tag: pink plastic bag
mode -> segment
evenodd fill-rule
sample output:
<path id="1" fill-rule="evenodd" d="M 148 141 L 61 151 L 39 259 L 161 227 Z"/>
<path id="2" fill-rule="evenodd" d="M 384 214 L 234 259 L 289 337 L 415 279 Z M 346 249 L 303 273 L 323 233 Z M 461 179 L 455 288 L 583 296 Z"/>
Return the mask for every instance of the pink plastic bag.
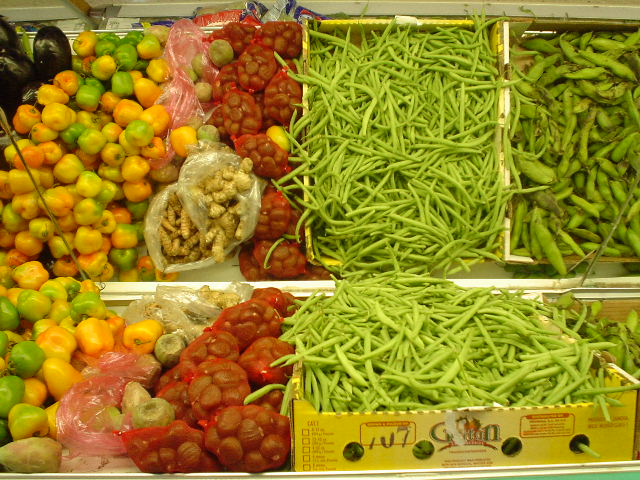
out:
<path id="1" fill-rule="evenodd" d="M 201 103 L 196 96 L 193 82 L 183 68 L 190 65 L 195 56 L 207 52 L 208 46 L 205 42 L 205 35 L 198 25 L 188 19 L 180 19 L 172 26 L 164 50 L 164 57 L 172 72 L 172 79 L 164 86 L 164 90 L 157 102 L 163 105 L 171 118 L 166 144 L 167 153 L 163 158 L 150 160 L 152 169 L 162 168 L 171 161 L 175 153 L 168 140 L 171 130 L 196 122 L 204 122 L 208 117 L 213 107 L 212 103 Z M 207 53 L 203 57 L 203 73 L 201 80 L 209 83 L 213 81 L 218 71 L 209 58 Z"/>
<path id="2" fill-rule="evenodd" d="M 132 428 L 129 414 L 124 416 L 119 411 L 126 385 L 133 380 L 145 386 L 153 384 L 161 369 L 159 363 L 150 355 L 139 355 L 132 353 L 109 352 L 102 355 L 96 365 L 84 369 L 83 374 L 86 379 L 73 385 L 62 398 L 56 416 L 58 433 L 57 440 L 69 449 L 71 455 L 98 456 L 123 455 L 126 450 L 119 433 Z"/>

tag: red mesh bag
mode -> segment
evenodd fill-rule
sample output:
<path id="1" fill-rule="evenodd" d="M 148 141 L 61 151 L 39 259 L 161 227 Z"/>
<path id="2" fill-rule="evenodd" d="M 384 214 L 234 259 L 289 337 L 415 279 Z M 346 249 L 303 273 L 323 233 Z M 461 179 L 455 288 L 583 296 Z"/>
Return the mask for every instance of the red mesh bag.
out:
<path id="1" fill-rule="evenodd" d="M 249 242 L 242 245 L 238 256 L 240 272 L 247 281 L 259 281 L 268 280 L 270 277 L 258 262 L 253 255 L 253 243 Z"/>
<path id="2" fill-rule="evenodd" d="M 323 267 L 319 265 L 308 264 L 306 271 L 302 278 L 306 280 L 332 280 L 331 273 Z"/>
<path id="3" fill-rule="evenodd" d="M 299 244 L 286 240 L 284 240 L 275 247 L 268 258 L 266 271 L 269 275 L 279 279 L 289 279 L 297 277 L 304 274 L 306 270 L 306 258 L 300 249 Z M 275 242 L 268 240 L 260 240 L 255 243 L 253 254 L 258 263 L 264 266 L 269 252 Z"/>
<path id="4" fill-rule="evenodd" d="M 265 111 L 267 115 L 283 125 L 289 125 L 292 116 L 294 111 L 298 110 L 298 119 L 301 111 L 302 91 L 300 84 L 288 76 L 286 72 L 282 70 L 273 77 L 268 84 L 265 89 L 264 99 Z"/>
<path id="5" fill-rule="evenodd" d="M 182 420 L 191 426 L 196 427 L 197 425 L 197 419 L 194 414 L 189 397 L 188 392 L 189 384 L 183 381 L 177 381 L 168 384 L 157 393 L 156 397 L 165 399 L 168 402 L 174 407 L 176 419 Z"/>
<path id="6" fill-rule="evenodd" d="M 262 113 L 260 108 L 251 94 L 242 91 L 236 88 L 232 88 L 223 95 L 222 105 L 223 125 L 228 134 L 232 137 L 235 137 L 246 134 L 256 134 L 262 127 Z"/>
<path id="7" fill-rule="evenodd" d="M 212 83 L 212 99 L 219 102 L 223 99 L 224 94 L 235 86 L 239 86 L 237 68 L 238 62 L 234 61 L 222 67 Z"/>
<path id="8" fill-rule="evenodd" d="M 225 24 L 223 28 L 217 31 L 212 32 L 208 38 L 209 43 L 217 39 L 223 39 L 228 41 L 231 45 L 234 51 L 236 57 L 240 55 L 253 39 L 256 30 L 255 26 L 244 23 L 236 22 L 230 22 Z"/>
<path id="9" fill-rule="evenodd" d="M 271 366 L 271 363 L 280 357 L 294 353 L 294 347 L 288 343 L 273 337 L 261 337 L 253 342 L 242 354 L 237 362 L 247 373 L 250 382 L 253 387 L 259 388 L 268 384 L 285 384 L 292 373 L 293 365 L 285 366 Z"/>
<path id="10" fill-rule="evenodd" d="M 280 178 L 290 170 L 288 159 L 288 153 L 274 142 L 270 137 L 263 133 L 242 135 L 234 141 L 236 151 L 240 156 L 250 158 L 253 162 L 253 169 L 254 173 L 260 176 L 268 178 Z"/>
<path id="11" fill-rule="evenodd" d="M 195 417 L 201 420 L 207 420 L 218 410 L 227 406 L 242 405 L 245 397 L 251 392 L 246 372 L 235 362 L 224 359 L 213 359 L 204 361 L 198 366 L 197 373 L 190 382 L 188 390 L 189 397 Z"/>
<path id="12" fill-rule="evenodd" d="M 277 288 L 273 287 L 268 287 L 264 288 L 256 288 L 252 293 L 252 298 L 262 299 L 271 305 L 284 317 L 290 316 L 296 311 L 295 302 L 295 297 L 288 292 L 284 292 Z"/>
<path id="13" fill-rule="evenodd" d="M 171 383 L 181 381 L 184 376 L 184 364 L 179 363 L 163 373 L 156 382 L 154 386 L 154 392 L 157 393 L 161 390 L 167 385 Z"/>
<path id="14" fill-rule="evenodd" d="M 205 430 L 205 448 L 216 455 L 221 464 L 230 470 L 254 473 L 269 470 L 280 467 L 287 461 L 291 447 L 289 419 L 275 412 L 256 405 L 237 406 L 222 409 L 207 426 Z"/>
<path id="15" fill-rule="evenodd" d="M 225 140 L 229 138 L 228 132 L 226 130 L 224 126 L 224 120 L 222 112 L 222 104 L 214 107 L 208 120 L 206 124 L 214 125 L 217 129 L 219 133 L 221 140 Z"/>
<path id="16" fill-rule="evenodd" d="M 224 358 L 228 360 L 235 361 L 239 358 L 239 349 L 237 340 L 231 333 L 223 331 L 206 331 L 185 347 L 180 356 L 180 364 L 183 364 L 183 370 L 195 373 L 197 366 L 206 360 L 218 358 Z"/>
<path id="17" fill-rule="evenodd" d="M 283 398 L 284 400 L 284 394 L 282 390 L 273 390 L 257 399 L 253 402 L 251 404 L 260 406 L 265 409 L 279 413 L 281 409 Z"/>
<path id="18" fill-rule="evenodd" d="M 261 206 L 257 224 L 254 233 L 254 238 L 260 240 L 273 240 L 277 239 L 286 233 L 289 230 L 293 207 L 282 193 L 269 185 L 265 190 L 261 200 Z"/>
<path id="19" fill-rule="evenodd" d="M 260 130 L 266 131 L 270 127 L 274 125 L 278 125 L 278 122 L 274 119 L 268 116 L 264 102 L 264 91 L 260 91 L 256 92 L 253 92 L 253 96 L 261 111 L 262 117 L 262 129 Z"/>
<path id="20" fill-rule="evenodd" d="M 278 66 L 274 57 L 272 49 L 255 44 L 250 44 L 243 52 L 238 59 L 237 71 L 239 84 L 248 91 L 259 91 L 264 89 L 277 72 Z"/>
<path id="21" fill-rule="evenodd" d="M 132 430 L 122 434 L 128 455 L 142 472 L 151 473 L 182 473 L 205 472 L 217 472 L 222 470 L 221 464 L 204 448 L 204 433 L 200 430 L 189 427 L 185 422 L 177 420 L 165 427 L 151 427 Z"/>
<path id="22" fill-rule="evenodd" d="M 302 26 L 296 22 L 290 21 L 271 21 L 264 24 L 255 34 L 255 40 L 260 43 L 274 50 L 283 58 L 295 58 L 300 54 L 302 47 Z"/>
<path id="23" fill-rule="evenodd" d="M 281 323 L 283 319 L 276 309 L 268 303 L 263 300 L 257 299 L 250 299 L 232 307 L 225 308 L 218 317 L 210 329 L 215 331 L 220 330 L 229 332 L 235 336 L 239 343 L 240 351 L 242 351 L 258 338 L 268 336 L 279 337 L 281 333 Z"/>

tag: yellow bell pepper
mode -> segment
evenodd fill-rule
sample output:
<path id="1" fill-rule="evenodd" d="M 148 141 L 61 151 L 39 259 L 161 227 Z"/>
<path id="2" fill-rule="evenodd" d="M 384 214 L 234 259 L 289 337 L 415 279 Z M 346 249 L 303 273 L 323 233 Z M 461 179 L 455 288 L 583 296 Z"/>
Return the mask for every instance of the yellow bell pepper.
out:
<path id="1" fill-rule="evenodd" d="M 42 369 L 46 385 L 49 392 L 57 402 L 63 397 L 63 395 L 75 384 L 85 379 L 79 371 L 74 368 L 69 362 L 59 358 L 47 358 L 43 364 Z"/>
<path id="2" fill-rule="evenodd" d="M 66 329 L 58 325 L 55 325 L 48 328 L 37 336 L 36 340 L 36 344 L 40 346 L 44 352 L 47 358 L 58 358 L 70 363 L 71 356 L 77 347 L 77 342 L 75 336 Z"/>
<path id="3" fill-rule="evenodd" d="M 57 411 L 60 405 L 60 401 L 57 401 L 45 409 L 47 415 L 49 426 L 49 431 L 48 436 L 54 439 L 57 439 L 57 418 L 56 420 Z"/>
<path id="4" fill-rule="evenodd" d="M 165 332 L 162 324 L 156 320 L 152 319 L 146 319 L 139 322 L 126 326 L 123 333 L 123 344 L 126 348 L 139 354 L 145 354 L 153 352 L 155 344 L 159 337 Z"/>
<path id="5" fill-rule="evenodd" d="M 85 354 L 96 357 L 105 352 L 113 350 L 115 344 L 113 334 L 108 323 L 104 320 L 93 317 L 89 317 L 79 323 L 76 327 L 75 336 L 80 350 Z"/>
<path id="6" fill-rule="evenodd" d="M 31 377 L 24 380 L 25 391 L 22 400 L 22 402 L 38 407 L 42 406 L 47 398 L 49 393 L 47 387 L 44 382 L 34 377 Z"/>
<path id="7" fill-rule="evenodd" d="M 47 435 L 49 428 L 47 415 L 44 409 L 25 403 L 18 403 L 11 408 L 8 415 L 9 430 L 14 441 L 35 436 L 43 436 Z"/>
<path id="8" fill-rule="evenodd" d="M 89 292 L 100 293 L 100 290 L 95 283 L 91 280 L 83 280 L 80 285 L 80 289 L 79 291 L 80 293 Z"/>

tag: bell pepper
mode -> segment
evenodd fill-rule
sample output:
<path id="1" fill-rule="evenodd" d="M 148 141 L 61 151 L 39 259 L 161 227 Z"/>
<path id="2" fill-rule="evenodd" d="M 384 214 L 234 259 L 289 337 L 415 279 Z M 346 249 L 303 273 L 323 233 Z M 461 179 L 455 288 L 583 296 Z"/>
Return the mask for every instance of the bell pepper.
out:
<path id="1" fill-rule="evenodd" d="M 67 104 L 69 101 L 69 95 L 66 93 L 59 87 L 54 85 L 48 84 L 42 84 L 38 89 L 37 94 L 37 98 L 38 102 L 42 105 L 47 105 L 52 103 L 56 103 Z"/>
<path id="2" fill-rule="evenodd" d="M 116 61 L 113 56 L 109 55 L 103 55 L 98 57 L 92 62 L 91 67 L 91 72 L 93 76 L 99 80 L 104 81 L 109 80 L 113 74 L 117 69 Z"/>
<path id="3" fill-rule="evenodd" d="M 43 374 L 46 385 L 50 393 L 56 401 L 59 401 L 72 385 L 84 380 L 80 372 L 67 361 L 60 358 L 47 358 L 42 365 Z"/>
<path id="4" fill-rule="evenodd" d="M 91 226 L 98 231 L 103 234 L 111 234 L 115 229 L 116 225 L 116 221 L 114 216 L 112 212 L 108 210 L 104 210 L 101 217 L 99 221 Z"/>
<path id="5" fill-rule="evenodd" d="M 107 267 L 108 259 L 107 254 L 100 250 L 89 254 L 81 254 L 77 256 L 78 263 L 83 271 L 93 280 L 100 280 L 96 277 L 99 277 Z"/>
<path id="6" fill-rule="evenodd" d="M 45 318 L 38 320 L 33 324 L 31 334 L 31 339 L 37 341 L 38 337 L 48 329 L 53 326 L 57 326 L 57 322 L 50 318 Z"/>
<path id="7" fill-rule="evenodd" d="M 151 125 L 154 131 L 154 135 L 160 137 L 164 136 L 166 133 L 171 120 L 170 116 L 163 105 L 155 104 L 143 110 L 139 117 L 140 119 L 145 121 Z"/>
<path id="8" fill-rule="evenodd" d="M 57 439 L 57 411 L 60 405 L 60 401 L 56 401 L 56 402 L 48 406 L 45 410 L 47 414 L 48 421 L 49 425 L 49 429 L 48 436 L 54 439 Z"/>
<path id="9" fill-rule="evenodd" d="M 97 34 L 94 31 L 87 30 L 80 33 L 74 40 L 72 44 L 73 51 L 79 56 L 84 57 L 94 55 L 95 51 L 95 46 L 97 42 L 98 38 Z"/>
<path id="10" fill-rule="evenodd" d="M 114 231 L 111 235 L 111 241 L 114 248 L 119 249 L 126 249 L 136 247 L 138 243 L 137 233 L 136 228 L 134 225 L 118 223 Z"/>
<path id="11" fill-rule="evenodd" d="M 150 197 L 153 192 L 152 186 L 150 182 L 145 178 L 135 182 L 125 181 L 122 186 L 122 187 L 125 198 L 129 201 L 134 202 L 139 202 L 144 200 Z"/>
<path id="12" fill-rule="evenodd" d="M 144 111 L 143 107 L 138 103 L 132 100 L 124 98 L 118 103 L 113 112 L 113 116 L 115 123 L 124 128 L 132 121 L 138 119 Z M 122 145 L 122 140 L 123 135 L 119 135 L 119 141 Z"/>
<path id="13" fill-rule="evenodd" d="M 58 326 L 59 326 L 69 332 L 75 336 L 76 327 L 76 323 L 74 321 L 70 316 L 64 318 L 59 322 Z"/>
<path id="14" fill-rule="evenodd" d="M 17 300 L 19 295 L 24 289 L 17 287 L 12 287 L 7 290 L 6 294 L 6 298 L 15 306 L 13 307 L 17 306 Z"/>
<path id="15" fill-rule="evenodd" d="M 33 377 L 41 367 L 45 359 L 45 353 L 32 339 L 15 344 L 9 353 L 8 362 L 9 369 L 13 374 L 23 378 Z"/>
<path id="16" fill-rule="evenodd" d="M 125 326 L 125 320 L 121 317 L 114 314 L 110 314 L 109 318 L 106 320 L 111 330 L 113 335 L 116 342 L 121 339 Z"/>
<path id="17" fill-rule="evenodd" d="M 0 265 L 0 286 L 4 286 L 6 288 L 10 288 L 16 285 L 12 277 L 13 270 L 10 266 L 6 265 Z M 0 255 L 4 253 L 6 257 L 6 252 L 1 252 Z"/>
<path id="18" fill-rule="evenodd" d="M 59 323 L 63 319 L 70 315 L 71 308 L 69 302 L 65 300 L 54 300 L 50 311 L 48 317 L 49 318 L 57 323 Z M 63 276 L 58 278 L 64 278 Z"/>
<path id="19" fill-rule="evenodd" d="M 62 237 L 55 235 L 47 242 L 50 252 L 53 258 L 58 259 L 64 256 L 68 256 L 71 252 L 65 243 Z M 73 246 L 73 235 L 69 233 L 66 239 L 71 249 Z"/>
<path id="20" fill-rule="evenodd" d="M 88 317 L 94 317 L 100 319 L 104 319 L 107 314 L 106 306 L 100 297 L 99 293 L 92 291 L 86 291 L 78 294 L 71 302 L 71 317 L 76 321 L 82 320 Z"/>
<path id="21" fill-rule="evenodd" d="M 91 292 L 95 293 L 99 295 L 100 294 L 100 290 L 94 281 L 90 280 L 84 280 L 80 282 L 80 293 Z"/>
<path id="22" fill-rule="evenodd" d="M 148 209 L 149 205 L 149 200 L 145 198 L 145 200 L 138 202 L 125 201 L 125 205 L 127 209 L 131 214 L 133 220 L 138 221 L 142 221 Z"/>
<path id="23" fill-rule="evenodd" d="M 36 144 L 38 144 L 53 140 L 59 137 L 59 131 L 55 130 L 41 122 L 34 125 L 31 129 L 29 133 L 31 140 Z"/>
<path id="24" fill-rule="evenodd" d="M 111 180 L 103 178 L 102 181 L 102 186 L 101 190 L 95 198 L 96 202 L 98 202 L 102 207 L 106 207 L 111 201 L 116 200 L 118 196 L 122 196 L 121 187 L 117 184 Z"/>
<path id="25" fill-rule="evenodd" d="M 33 106 L 28 104 L 23 104 L 18 107 L 12 119 L 13 126 L 17 133 L 24 135 L 28 134 L 32 127 L 41 121 L 41 115 L 39 110 Z M 132 93 L 133 91 L 133 83 L 132 85 Z"/>
<path id="26" fill-rule="evenodd" d="M 100 124 L 100 118 L 97 113 L 81 110 L 76 113 L 77 114 L 76 118 L 77 122 L 83 124 L 87 128 L 101 129 L 102 128 Z"/>
<path id="27" fill-rule="evenodd" d="M 51 299 L 38 291 L 30 289 L 25 289 L 18 295 L 17 304 L 17 310 L 21 317 L 26 320 L 33 323 L 47 316 L 51 308 Z"/>
<path id="28" fill-rule="evenodd" d="M 18 311 L 15 307 L 7 297 L 0 297 L 0 330 L 14 330 L 18 327 L 20 323 L 20 319 Z"/>
<path id="29" fill-rule="evenodd" d="M 0 357 L 4 358 L 8 350 L 9 346 L 9 338 L 8 334 L 4 331 L 0 330 Z"/>
<path id="30" fill-rule="evenodd" d="M 111 280 L 115 274 L 115 269 L 113 265 L 106 261 L 103 268 L 96 276 L 92 277 L 95 281 L 106 282 Z M 106 258 L 106 253 L 105 256 Z"/>
<path id="31" fill-rule="evenodd" d="M 62 89 L 65 93 L 71 97 L 76 94 L 79 87 L 81 83 L 81 78 L 75 71 L 71 70 L 63 70 L 55 75 L 53 80 L 53 84 L 58 87 Z"/>
<path id="32" fill-rule="evenodd" d="M 126 152 L 123 146 L 118 143 L 107 142 L 100 152 L 100 157 L 103 162 L 108 165 L 117 167 L 121 166 L 124 161 L 126 157 Z"/>
<path id="33" fill-rule="evenodd" d="M 43 217 L 39 217 L 30 220 L 29 225 L 29 231 L 30 235 L 39 240 L 44 242 L 49 240 L 53 237 L 55 230 L 54 224 L 49 218 Z"/>
<path id="34" fill-rule="evenodd" d="M 140 281 L 155 281 L 155 266 L 150 256 L 149 255 L 145 255 L 140 257 L 137 264 L 137 268 L 139 276 Z"/>
<path id="35" fill-rule="evenodd" d="M 35 377 L 31 377 L 24 380 L 25 390 L 21 403 L 24 403 L 38 407 L 42 406 L 47 398 L 49 393 L 47 387 L 43 381 Z"/>
<path id="36" fill-rule="evenodd" d="M 141 147 L 146 145 L 150 142 L 154 135 L 154 132 L 152 126 L 144 120 L 137 119 L 130 122 L 125 129 L 125 137 L 128 143 L 136 147 Z"/>
<path id="37" fill-rule="evenodd" d="M 8 417 L 9 430 L 14 441 L 35 436 L 43 436 L 47 435 L 49 428 L 48 418 L 45 409 L 25 403 L 18 403 L 13 406 L 9 412 Z"/>
<path id="38" fill-rule="evenodd" d="M 134 94 L 134 86 L 133 79 L 129 72 L 122 71 L 118 71 L 112 76 L 111 81 L 111 91 L 120 97 L 128 97 Z"/>
<path id="39" fill-rule="evenodd" d="M 111 41 L 116 44 L 116 45 L 120 43 L 121 39 L 118 35 L 112 32 L 104 32 L 99 34 L 98 33 L 97 39 L 98 41 L 103 40 L 107 40 Z"/>
<path id="40" fill-rule="evenodd" d="M 138 182 L 145 178 L 145 177 L 150 170 L 150 164 L 146 159 L 138 155 L 130 155 L 125 158 L 121 168 L 121 174 L 125 181 L 130 182 Z M 131 126 L 135 122 L 132 122 Z"/>
<path id="41" fill-rule="evenodd" d="M 70 153 L 64 155 L 56 164 L 54 167 L 53 172 L 55 178 L 62 183 L 69 184 L 74 183 L 79 175 L 85 168 L 82 162 L 77 155 Z M 90 129 L 85 129 L 80 135 L 79 139 Z"/>
<path id="42" fill-rule="evenodd" d="M 34 191 L 15 195 L 11 203 L 13 210 L 25 220 L 31 220 L 37 217 L 39 213 L 38 194 Z"/>
<path id="43" fill-rule="evenodd" d="M 40 262 L 36 261 L 29 261 L 15 268 L 12 277 L 20 288 L 38 290 L 43 283 L 49 279 L 49 274 Z"/>
<path id="44" fill-rule="evenodd" d="M 107 114 L 111 114 L 115 108 L 116 104 L 123 98 L 112 91 L 107 91 L 100 96 L 100 102 L 99 113 Z M 107 124 L 111 120 L 103 122 L 103 126 Z M 120 72 L 116 72 L 115 76 L 117 74 Z M 107 119 L 105 116 L 105 120 Z"/>
<path id="45" fill-rule="evenodd" d="M 74 335 L 64 328 L 58 325 L 50 326 L 50 327 L 40 334 L 35 341 L 41 347 L 45 354 L 46 358 L 59 358 L 68 362 L 71 360 L 71 356 L 77 347 L 77 342 Z"/>
<path id="46" fill-rule="evenodd" d="M 17 169 L 12 169 L 8 171 L 9 176 L 8 179 L 10 188 L 14 195 L 32 192 L 36 189 L 35 188 L 31 179 L 26 171 Z M 34 178 L 38 186 L 39 184 L 39 175 L 36 170 L 33 170 L 31 175 L 36 174 Z"/>
<path id="47" fill-rule="evenodd" d="M 9 412 L 13 406 L 21 402 L 24 395 L 24 380 L 18 376 L 12 375 L 0 377 L 0 418 L 7 418 Z"/>
<path id="48" fill-rule="evenodd" d="M 81 284 L 78 280 L 70 276 L 63 276 L 56 279 L 58 282 L 62 284 L 67 292 L 69 299 L 73 299 L 79 293 Z"/>
<path id="49" fill-rule="evenodd" d="M 117 47 L 119 42 L 116 42 L 110 39 L 99 39 L 95 46 L 95 53 L 97 57 L 105 55 L 112 55 L 115 51 Z"/>
<path id="50" fill-rule="evenodd" d="M 140 58 L 149 60 L 155 58 L 161 57 L 163 51 L 162 46 L 160 42 L 156 36 L 149 34 L 143 36 L 139 43 L 136 45 L 136 49 Z"/>
<path id="51" fill-rule="evenodd" d="M 119 46 L 118 46 L 113 54 L 113 57 L 118 67 L 118 70 L 126 72 L 132 70 L 135 66 L 138 59 L 138 54 L 135 47 L 129 43 L 126 42 L 126 35 Z"/>
<path id="52" fill-rule="evenodd" d="M 0 418 L 0 446 L 3 446 L 12 441 L 10 433 L 8 426 L 8 421 L 4 418 Z"/>
<path id="53" fill-rule="evenodd" d="M 135 47 L 143 38 L 145 34 L 141 31 L 137 30 L 132 30 L 127 33 L 120 41 L 122 43 L 126 43 L 131 45 Z"/>
<path id="54" fill-rule="evenodd" d="M 151 142 L 147 145 L 140 148 L 140 154 L 144 157 L 150 159 L 159 159 L 163 158 L 166 154 L 166 148 L 164 142 L 161 138 L 156 136 L 152 138 Z"/>
<path id="55" fill-rule="evenodd" d="M 179 275 L 179 272 L 173 272 L 167 273 L 160 270 L 156 268 L 154 272 L 154 277 L 155 281 L 160 282 L 172 282 L 177 280 Z"/>
<path id="56" fill-rule="evenodd" d="M 123 333 L 123 345 L 130 350 L 139 354 L 143 354 L 152 353 L 156 342 L 160 336 L 164 333 L 164 328 L 162 324 L 156 320 L 152 319 L 146 319 L 126 326 Z"/>
<path id="57" fill-rule="evenodd" d="M 121 271 L 127 271 L 132 269 L 135 267 L 138 257 L 138 253 L 137 248 L 133 247 L 134 248 L 119 249 L 121 248 L 112 248 L 109 253 L 109 259 L 111 263 Z"/>
<path id="58" fill-rule="evenodd" d="M 76 181 L 76 188 L 78 193 L 84 197 L 88 198 L 91 197 L 95 197 L 100 191 L 102 187 L 102 180 L 95 172 L 91 171 L 82 171 Z"/>
<path id="59" fill-rule="evenodd" d="M 76 242 L 84 243 L 84 238 L 78 240 L 78 234 L 83 225 L 85 228 L 84 233 L 90 224 L 91 225 L 97 222 L 102 218 L 102 214 L 104 210 L 103 206 L 97 202 L 94 198 L 84 198 L 75 205 L 73 211 L 74 220 L 79 226 L 76 235 Z M 97 235 L 91 235 L 91 240 L 98 240 Z M 90 253 L 97 250 L 91 250 L 89 251 L 83 251 L 80 253 Z"/>
<path id="60" fill-rule="evenodd" d="M 63 131 L 73 123 L 76 121 L 76 113 L 66 105 L 57 102 L 53 102 L 44 107 L 41 114 L 42 122 L 43 123 L 50 128 L 59 132 Z"/>
<path id="61" fill-rule="evenodd" d="M 104 94 L 107 90 L 107 89 L 104 82 L 103 82 L 97 78 L 89 76 L 90 77 L 86 78 L 84 84 L 94 86 L 100 91 L 100 95 Z"/>
<path id="62" fill-rule="evenodd" d="M 106 145 L 107 141 L 106 136 L 98 129 L 88 128 L 80 134 L 77 140 L 78 147 L 84 152 L 91 155 L 99 153 L 102 148 Z"/>
<path id="63" fill-rule="evenodd" d="M 162 88 L 150 79 L 145 77 L 143 77 L 134 81 L 134 93 L 137 100 L 145 109 L 153 106 L 162 93 Z"/>
<path id="64" fill-rule="evenodd" d="M 113 143 L 117 142 L 120 134 L 123 130 L 119 125 L 114 122 L 110 122 L 105 124 L 101 130 L 106 137 L 109 143 Z M 119 98 L 118 102 L 121 100 Z M 114 106 L 115 109 L 115 106 L 117 103 Z"/>
<path id="65" fill-rule="evenodd" d="M 58 300 L 66 301 L 68 297 L 68 294 L 63 284 L 56 278 L 48 280 L 42 284 L 38 291 L 51 299 L 52 302 Z"/>
<path id="66" fill-rule="evenodd" d="M 170 68 L 168 64 L 164 58 L 155 58 L 150 60 L 146 70 L 147 75 L 156 83 L 162 83 L 168 81 L 171 76 L 171 72 Z"/>
<path id="67" fill-rule="evenodd" d="M 102 93 L 99 88 L 95 85 L 89 84 L 85 84 L 79 87 L 75 97 L 78 107 L 86 111 L 92 112 L 98 109 L 100 99 Z"/>
<path id="68" fill-rule="evenodd" d="M 89 317 L 81 321 L 76 327 L 75 336 L 80 350 L 87 355 L 96 357 L 105 352 L 113 350 L 115 343 L 112 331 L 106 320 L 93 317 Z"/>
<path id="69" fill-rule="evenodd" d="M 58 217 L 64 216 L 70 213 L 74 204 L 74 200 L 65 186 L 58 186 L 45 190 L 42 194 L 43 197 L 53 214 Z"/>

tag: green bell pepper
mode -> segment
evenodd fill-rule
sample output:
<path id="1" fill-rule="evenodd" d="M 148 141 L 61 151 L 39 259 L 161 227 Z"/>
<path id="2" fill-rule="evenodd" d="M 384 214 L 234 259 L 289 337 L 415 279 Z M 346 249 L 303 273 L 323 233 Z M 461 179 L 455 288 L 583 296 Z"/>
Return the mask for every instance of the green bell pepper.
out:
<path id="1" fill-rule="evenodd" d="M 138 257 L 138 249 L 134 247 L 135 248 L 118 249 L 112 248 L 109 253 L 109 259 L 111 263 L 119 269 L 125 271 L 129 270 L 135 267 Z"/>
<path id="2" fill-rule="evenodd" d="M 36 406 L 25 403 L 18 403 L 11 408 L 8 417 L 8 422 L 9 430 L 14 441 L 37 436 L 45 436 L 49 431 L 49 427 L 48 416 L 44 409 Z"/>
<path id="3" fill-rule="evenodd" d="M 119 43 L 120 42 L 115 42 L 109 39 L 102 39 L 97 42 L 95 46 L 95 54 L 97 58 L 104 55 L 112 55 L 115 51 Z"/>
<path id="4" fill-rule="evenodd" d="M 0 378 L 0 418 L 7 418 L 9 412 L 13 406 L 21 402 L 24 395 L 25 387 L 23 379 L 14 375 L 8 375 Z"/>
<path id="5" fill-rule="evenodd" d="M 71 147 L 77 146 L 77 140 L 80 135 L 87 127 L 83 123 L 74 122 L 68 127 L 66 129 L 59 133 L 59 137 L 63 140 L 64 143 Z M 89 87 L 89 91 L 85 89 L 80 93 L 82 101 L 85 106 L 90 106 L 93 98 L 91 95 L 88 96 L 92 87 Z M 98 101 L 99 103 L 99 97 L 97 97 Z M 82 85 L 80 88 L 83 89 Z"/>
<path id="6" fill-rule="evenodd" d="M 132 70 L 135 66 L 138 60 L 138 54 L 135 47 L 131 44 L 125 42 L 118 46 L 113 54 L 116 63 L 121 71 L 128 71 Z"/>
<path id="7" fill-rule="evenodd" d="M 0 331 L 0 357 L 4 357 L 4 356 L 7 352 L 9 345 L 9 339 L 8 335 L 3 331 Z"/>
<path id="8" fill-rule="evenodd" d="M 12 440 L 8 426 L 8 421 L 5 419 L 0 419 L 0 446 L 6 445 L 8 443 L 12 441 Z"/>
<path id="9" fill-rule="evenodd" d="M 9 371 L 13 374 L 25 379 L 34 376 L 41 367 L 45 359 L 45 354 L 41 347 L 31 340 L 27 340 L 14 345 L 9 354 L 8 365 Z"/>
<path id="10" fill-rule="evenodd" d="M 120 37 L 116 34 L 112 32 L 106 32 L 102 33 L 99 33 L 97 37 L 98 41 L 102 41 L 105 40 L 110 41 L 118 45 L 121 41 Z"/>
<path id="11" fill-rule="evenodd" d="M 77 104 L 80 108 L 92 111 L 98 107 L 102 93 L 98 87 L 92 84 L 86 84 L 81 86 L 80 86 L 76 94 L 75 99 Z M 71 128 L 74 124 L 67 128 Z M 83 132 L 79 132 L 78 135 Z M 77 139 L 77 135 L 75 138 Z"/>
<path id="12" fill-rule="evenodd" d="M 129 44 L 135 47 L 143 38 L 145 34 L 141 31 L 133 30 L 134 31 L 130 31 L 119 41 L 124 44 Z"/>
<path id="13" fill-rule="evenodd" d="M 111 91 L 122 98 L 131 96 L 134 92 L 134 85 L 132 76 L 128 72 L 122 71 L 117 71 L 111 78 Z"/>
<path id="14" fill-rule="evenodd" d="M 0 297 L 0 329 L 5 330 L 13 330 L 17 328 L 20 322 L 20 318 L 17 310 L 15 306 L 11 303 L 7 297 Z"/>
<path id="15" fill-rule="evenodd" d="M 21 317 L 32 323 L 47 316 L 51 308 L 51 299 L 45 295 L 35 290 L 27 289 L 19 293 L 17 301 L 17 310 Z"/>
<path id="16" fill-rule="evenodd" d="M 33 324 L 32 331 L 32 339 L 37 341 L 38 336 L 48 329 L 50 327 L 58 325 L 56 321 L 50 318 L 44 318 L 37 321 Z"/>
<path id="17" fill-rule="evenodd" d="M 76 323 L 88 317 L 94 317 L 100 319 L 105 319 L 107 312 L 106 306 L 100 297 L 100 295 L 94 292 L 81 292 L 71 301 L 71 317 Z"/>
<path id="18" fill-rule="evenodd" d="M 67 290 L 66 290 L 64 285 L 56 279 L 50 279 L 44 282 L 41 286 L 38 291 L 52 300 L 50 301 L 61 300 L 67 300 L 68 296 Z"/>
<path id="19" fill-rule="evenodd" d="M 74 298 L 79 292 L 81 287 L 81 283 L 73 277 L 67 277 L 57 277 L 56 280 L 63 285 L 67 293 L 69 299 Z"/>
<path id="20" fill-rule="evenodd" d="M 125 201 L 125 205 L 126 209 L 130 212 L 134 221 L 139 221 L 143 220 L 149 206 L 149 200 L 145 198 L 145 200 L 138 202 Z"/>
<path id="21" fill-rule="evenodd" d="M 93 77 L 89 77 L 85 79 L 85 85 L 95 86 L 100 91 L 100 95 L 101 95 L 106 92 L 106 88 L 104 83 L 98 79 Z"/>

